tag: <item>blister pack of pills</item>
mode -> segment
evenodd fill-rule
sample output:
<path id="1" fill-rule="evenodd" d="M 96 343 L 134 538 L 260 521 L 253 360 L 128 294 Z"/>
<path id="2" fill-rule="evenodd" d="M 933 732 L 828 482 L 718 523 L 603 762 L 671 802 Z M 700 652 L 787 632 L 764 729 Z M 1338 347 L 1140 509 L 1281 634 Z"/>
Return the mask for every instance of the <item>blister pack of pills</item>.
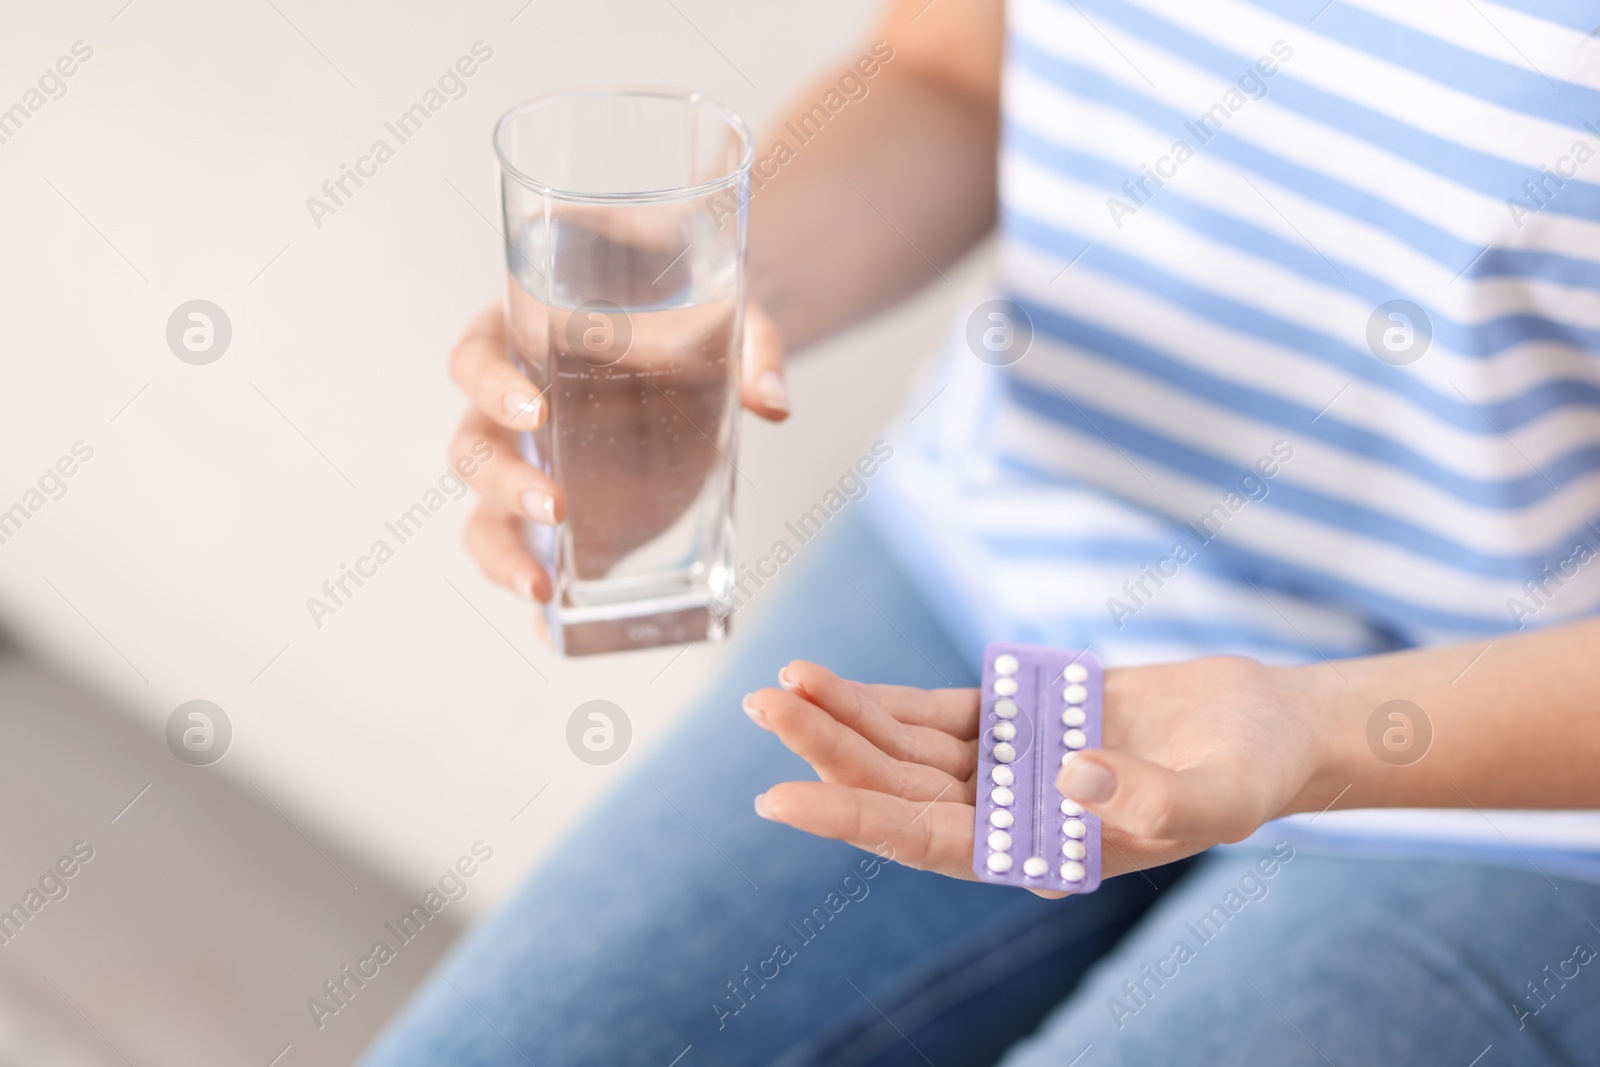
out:
<path id="1" fill-rule="evenodd" d="M 1062 765 L 1075 751 L 1101 747 L 1103 676 L 1098 660 L 1087 652 L 996 642 L 985 650 L 980 716 L 979 754 L 973 870 L 982 882 L 1087 894 L 1097 888 L 1101 879 L 1101 837 L 1099 820 L 1059 793 L 1054 783 Z"/>

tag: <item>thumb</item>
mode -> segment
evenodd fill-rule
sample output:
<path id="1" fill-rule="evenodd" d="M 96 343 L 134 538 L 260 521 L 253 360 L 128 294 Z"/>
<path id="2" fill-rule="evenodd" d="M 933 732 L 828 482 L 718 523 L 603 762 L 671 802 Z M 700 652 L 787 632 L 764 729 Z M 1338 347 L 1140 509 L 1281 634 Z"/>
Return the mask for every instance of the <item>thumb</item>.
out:
<path id="1" fill-rule="evenodd" d="M 1105 825 L 1139 837 L 1212 843 L 1240 841 L 1254 832 L 1264 820 L 1257 813 L 1249 788 L 1249 775 L 1210 764 L 1176 771 L 1124 752 L 1096 749 L 1076 752 L 1061 769 L 1056 780 L 1058 791 L 1101 819 Z"/>
<path id="2" fill-rule="evenodd" d="M 758 305 L 751 303 L 746 308 L 744 324 L 744 342 L 742 356 L 742 401 L 744 406 L 755 414 L 772 421 L 781 421 L 789 415 L 790 405 L 783 367 L 784 350 L 782 338 L 775 323 Z"/>

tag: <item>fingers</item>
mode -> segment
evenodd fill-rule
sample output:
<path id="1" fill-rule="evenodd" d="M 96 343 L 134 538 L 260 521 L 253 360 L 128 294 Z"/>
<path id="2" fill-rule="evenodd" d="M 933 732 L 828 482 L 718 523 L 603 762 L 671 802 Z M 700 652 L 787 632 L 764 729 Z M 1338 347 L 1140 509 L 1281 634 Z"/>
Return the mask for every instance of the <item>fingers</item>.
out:
<path id="1" fill-rule="evenodd" d="M 825 668 L 802 661 L 794 661 L 780 672 L 780 681 L 826 711 L 837 720 L 894 759 L 936 768 L 963 782 L 972 775 L 976 765 L 976 747 L 968 740 L 959 739 L 944 731 L 924 725 L 909 725 L 892 715 L 878 704 L 871 687 L 841 678 Z M 907 695 L 905 703 L 915 703 L 915 697 Z M 933 694 L 923 692 L 923 700 L 929 700 Z M 906 694 L 916 694 L 917 690 L 905 690 Z"/>
<path id="2" fill-rule="evenodd" d="M 551 595 L 551 583 L 546 573 L 524 543 L 522 520 L 516 516 L 481 503 L 463 531 L 466 548 L 489 578 L 528 599 L 547 602 Z"/>
<path id="3" fill-rule="evenodd" d="M 975 689 L 947 689 L 927 690 L 904 686 L 874 684 L 865 686 L 876 703 L 897 720 L 908 725 L 922 726 L 938 730 L 958 739 L 971 741 L 977 737 L 979 726 L 979 691 Z"/>
<path id="4" fill-rule="evenodd" d="M 555 481 L 521 459 L 513 433 L 498 427 L 481 413 L 473 409 L 465 416 L 450 446 L 452 464 L 470 453 L 480 461 L 471 484 L 491 508 L 546 525 L 553 525 L 565 517 L 564 493 Z M 485 443 L 492 454 L 484 459 Z"/>
<path id="5" fill-rule="evenodd" d="M 487 307 L 471 322 L 449 357 L 450 374 L 478 411 L 504 428 L 529 431 L 543 424 L 549 409 L 542 391 L 517 368 L 510 358 L 504 314 L 498 303 Z M 775 323 L 756 304 L 746 308 L 742 357 L 742 402 L 747 409 L 771 421 L 781 421 L 789 415 L 790 405 L 783 369 L 783 343 Z"/>
<path id="6" fill-rule="evenodd" d="M 812 765 L 824 781 L 883 792 L 916 801 L 939 799 L 972 802 L 973 787 L 967 775 L 956 777 L 936 767 L 896 759 L 821 708 L 802 697 L 769 687 L 747 696 L 744 707 L 753 720 L 776 733 L 785 745 Z"/>
<path id="7" fill-rule="evenodd" d="M 531 430 L 542 424 L 548 407 L 539 389 L 518 370 L 510 359 L 503 311 L 498 303 L 486 308 L 471 322 L 448 358 L 451 376 L 477 410 L 502 427 L 518 430 Z"/>
<path id="8" fill-rule="evenodd" d="M 969 804 L 916 802 L 878 792 L 823 782 L 782 782 L 756 798 L 756 812 L 763 817 L 820 836 L 841 840 L 903 864 L 973 881 L 972 868 L 974 810 Z"/>
<path id="9" fill-rule="evenodd" d="M 1212 843 L 1241 841 L 1255 831 L 1267 817 L 1252 790 L 1253 776 L 1244 768 L 1210 764 L 1177 771 L 1120 751 L 1097 749 L 1078 752 L 1063 766 L 1057 777 L 1057 790 L 1100 818 L 1104 824 L 1135 836 L 1162 840 Z"/>
<path id="10" fill-rule="evenodd" d="M 790 404 L 783 368 L 783 342 L 776 325 L 764 311 L 752 303 L 746 307 L 744 323 L 744 342 L 742 356 L 742 401 L 745 408 L 771 421 L 781 421 L 788 417 Z"/>
<path id="11" fill-rule="evenodd" d="M 905 686 L 873 684 L 864 686 L 879 706 L 902 723 L 936 729 L 962 740 L 975 740 L 978 730 L 979 708 L 978 691 L 973 689 L 950 689 L 928 690 Z M 780 683 L 793 690 L 803 692 L 808 678 L 833 674 L 825 668 L 799 660 L 793 661 L 779 672 Z M 822 672 L 816 676 L 809 672 Z"/>

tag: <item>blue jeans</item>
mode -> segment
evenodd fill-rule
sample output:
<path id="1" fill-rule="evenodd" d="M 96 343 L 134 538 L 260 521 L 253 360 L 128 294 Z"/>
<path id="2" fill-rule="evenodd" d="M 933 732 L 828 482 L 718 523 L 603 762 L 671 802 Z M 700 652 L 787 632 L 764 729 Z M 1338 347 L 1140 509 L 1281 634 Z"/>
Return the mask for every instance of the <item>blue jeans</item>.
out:
<path id="1" fill-rule="evenodd" d="M 500 910 L 469 932 L 364 1058 L 365 1067 L 577 1067 L 848 1064 L 1028 1067 L 1125 1064 L 1468 1064 L 1492 1046 L 1479 1065 L 1600 1063 L 1600 957 L 1600 887 L 1517 870 L 1454 863 L 1358 860 L 1245 849 L 1216 850 L 1195 862 L 1110 880 L 1095 894 L 1058 901 L 919 872 L 756 818 L 750 800 L 769 784 L 811 771 L 740 712 L 740 700 L 793 658 L 813 659 L 849 677 L 927 687 L 974 684 L 975 676 L 863 522 L 844 519 L 818 544 L 763 630 L 740 636 L 736 664 L 675 738 L 644 763 Z"/>

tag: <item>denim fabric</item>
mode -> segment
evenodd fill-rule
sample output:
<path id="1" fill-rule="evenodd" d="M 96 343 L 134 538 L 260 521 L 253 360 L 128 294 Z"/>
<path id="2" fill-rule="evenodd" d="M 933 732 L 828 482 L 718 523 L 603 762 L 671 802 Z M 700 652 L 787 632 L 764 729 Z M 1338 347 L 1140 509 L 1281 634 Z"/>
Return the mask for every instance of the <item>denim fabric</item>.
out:
<path id="1" fill-rule="evenodd" d="M 1005 1067 L 1062 1067 L 1089 1047 L 1077 1067 L 1129 1067 L 1133 1065 L 1270 1064 L 1280 1067 L 1367 1065 L 1594 1065 L 1600 1058 L 1600 885 L 1544 876 L 1530 866 L 1518 871 L 1485 864 L 1360 859 L 1300 853 L 1286 863 L 1252 849 L 1214 849 L 1089 976 L 1067 1002 L 1004 1060 Z M 1264 859 L 1275 872 L 1269 879 L 1255 865 Z"/>
<path id="2" fill-rule="evenodd" d="M 734 665 L 677 733 L 587 819 L 605 833 L 577 831 L 507 904 L 468 933 L 361 1062 L 367 1067 L 633 1067 L 844 1064 L 1033 1065 L 1276 1063 L 1468 1063 L 1488 1044 L 1516 1051 L 1480 1064 L 1595 1062 L 1600 1048 L 1600 960 L 1580 968 L 1521 1031 L 1511 1003 L 1572 958 L 1577 941 L 1600 946 L 1600 887 L 1495 868 L 1216 851 L 1196 863 L 1112 879 L 1093 895 L 1057 901 L 919 872 L 757 818 L 750 800 L 771 783 L 812 772 L 740 712 L 740 700 L 793 658 L 810 658 L 852 678 L 923 686 L 972 685 L 976 676 L 862 522 L 844 518 L 797 564 L 805 568 L 760 630 L 738 637 Z M 1187 936 L 1193 959 L 1174 961 L 1174 942 Z"/>
<path id="3" fill-rule="evenodd" d="M 678 1067 L 718 1064 L 923 1063 L 901 1030 L 943 1067 L 994 1062 L 1010 1042 L 1034 1027 L 1155 900 L 1158 891 L 1144 878 L 1118 879 L 1091 896 L 1056 902 L 878 862 L 870 853 L 761 820 L 753 813 L 752 797 L 777 781 L 815 774 L 740 711 L 743 694 L 774 683 L 777 669 L 793 658 L 812 659 L 850 677 L 928 687 L 976 684 L 973 668 L 953 648 L 861 521 L 844 517 L 793 564 L 803 568 L 762 629 L 737 637 L 733 667 L 680 730 L 587 819 L 605 833 L 575 832 L 511 900 L 469 932 L 365 1058 L 365 1065 L 666 1067 L 690 1045 Z M 1176 872 L 1152 875 L 1164 885 Z"/>

